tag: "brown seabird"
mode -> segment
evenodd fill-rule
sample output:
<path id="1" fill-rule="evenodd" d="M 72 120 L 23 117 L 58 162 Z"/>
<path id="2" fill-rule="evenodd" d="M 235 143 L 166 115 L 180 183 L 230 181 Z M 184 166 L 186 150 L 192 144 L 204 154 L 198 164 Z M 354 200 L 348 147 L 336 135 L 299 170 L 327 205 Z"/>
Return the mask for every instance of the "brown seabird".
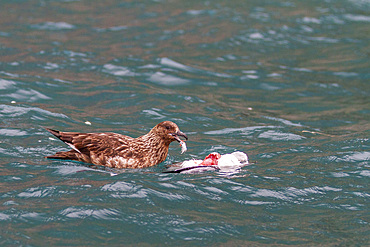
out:
<path id="1" fill-rule="evenodd" d="M 146 134 L 137 138 L 133 138 L 128 136 L 115 133 L 89 133 L 63 132 L 47 128 L 48 131 L 73 149 L 65 152 L 59 152 L 45 158 L 55 159 L 74 160 L 104 166 L 115 168 L 142 168 L 156 165 L 164 161 L 167 156 L 170 143 L 174 141 L 182 142 L 180 136 L 188 139 L 184 133 L 180 131 L 178 126 L 174 123 L 170 121 L 165 121 L 158 124 Z"/>

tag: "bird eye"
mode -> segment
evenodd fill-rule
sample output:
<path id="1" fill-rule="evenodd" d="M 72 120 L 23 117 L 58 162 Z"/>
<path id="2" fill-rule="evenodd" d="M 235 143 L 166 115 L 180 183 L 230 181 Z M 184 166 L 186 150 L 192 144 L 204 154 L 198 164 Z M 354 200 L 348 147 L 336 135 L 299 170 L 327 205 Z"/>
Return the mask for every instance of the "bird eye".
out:
<path id="1" fill-rule="evenodd" d="M 168 131 L 170 128 L 170 126 L 166 125 L 165 127 Z"/>

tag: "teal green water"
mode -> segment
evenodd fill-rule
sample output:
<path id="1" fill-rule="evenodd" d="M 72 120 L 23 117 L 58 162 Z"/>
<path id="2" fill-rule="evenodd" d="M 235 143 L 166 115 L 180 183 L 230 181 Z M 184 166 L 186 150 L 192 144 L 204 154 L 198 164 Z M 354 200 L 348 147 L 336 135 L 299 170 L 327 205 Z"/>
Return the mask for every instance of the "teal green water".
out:
<path id="1" fill-rule="evenodd" d="M 296 245 L 317 246 L 365 246 L 370 244 L 369 235 L 370 128 L 369 45 L 370 4 L 367 0 L 288 1 L 114 1 L 0 1 L 0 246 L 234 246 Z M 45 160 L 44 156 L 68 148 L 44 130 L 43 126 L 67 131 L 116 132 L 136 137 L 145 133 L 164 119 L 174 121 L 189 136 L 188 151 L 181 156 L 178 144 L 171 144 L 168 158 L 160 165 L 142 170 L 121 170 L 115 177 L 103 169 L 93 169 L 81 163 Z M 228 153 L 236 150 L 246 152 L 253 164 L 232 175 L 213 172 L 198 174 L 164 174 L 165 166 L 193 158 L 201 159 L 211 152 Z"/>

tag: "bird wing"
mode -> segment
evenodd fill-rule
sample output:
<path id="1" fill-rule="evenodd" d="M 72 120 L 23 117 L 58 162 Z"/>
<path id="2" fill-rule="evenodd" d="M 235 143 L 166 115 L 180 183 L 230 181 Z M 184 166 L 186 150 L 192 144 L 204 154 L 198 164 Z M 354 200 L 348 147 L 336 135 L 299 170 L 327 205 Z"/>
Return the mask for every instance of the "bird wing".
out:
<path id="1" fill-rule="evenodd" d="M 106 156 L 115 156 L 117 152 L 117 149 L 123 150 L 125 149 L 129 149 L 129 144 L 133 139 L 133 138 L 126 136 L 118 134 L 112 133 L 93 133 L 89 134 L 80 134 L 73 137 L 72 142 L 73 146 L 80 152 L 83 154 L 89 155 L 92 153 L 98 154 L 103 154 Z"/>
<path id="2" fill-rule="evenodd" d="M 62 141 L 69 146 L 75 151 L 81 154 L 84 154 L 88 156 L 92 153 L 103 153 L 108 156 L 114 156 L 117 152 L 121 152 L 121 154 L 125 150 L 130 148 L 130 142 L 135 139 L 128 136 L 114 133 L 89 133 L 67 132 L 63 132 L 47 128 L 45 129 L 47 130 Z"/>

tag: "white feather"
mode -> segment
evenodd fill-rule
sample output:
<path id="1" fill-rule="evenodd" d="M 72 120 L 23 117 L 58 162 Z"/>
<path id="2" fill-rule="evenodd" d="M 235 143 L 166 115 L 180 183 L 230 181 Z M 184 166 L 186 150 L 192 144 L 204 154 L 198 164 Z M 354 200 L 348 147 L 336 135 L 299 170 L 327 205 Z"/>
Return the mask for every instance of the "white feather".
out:
<path id="1" fill-rule="evenodd" d="M 74 150 L 81 154 L 81 152 L 72 144 L 65 142 L 65 143 L 69 146 Z"/>
<path id="2" fill-rule="evenodd" d="M 180 143 L 181 147 L 181 154 L 182 154 L 187 151 L 187 147 L 185 142 L 181 141 Z"/>

